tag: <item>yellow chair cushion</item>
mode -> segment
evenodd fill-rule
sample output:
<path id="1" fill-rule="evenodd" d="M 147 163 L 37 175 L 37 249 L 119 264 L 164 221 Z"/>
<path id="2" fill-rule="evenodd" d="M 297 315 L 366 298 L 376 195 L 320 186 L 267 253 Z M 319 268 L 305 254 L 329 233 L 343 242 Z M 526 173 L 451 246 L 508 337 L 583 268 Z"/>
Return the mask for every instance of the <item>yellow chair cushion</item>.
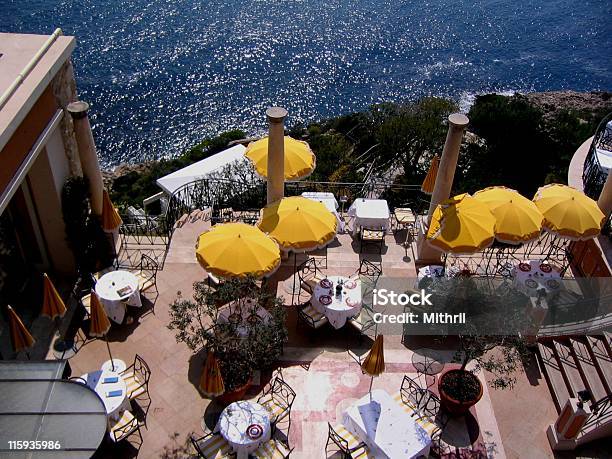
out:
<path id="1" fill-rule="evenodd" d="M 280 420 L 287 416 L 289 411 L 287 406 L 281 403 L 270 396 L 270 397 L 259 402 L 263 406 L 268 410 L 274 419 L 275 422 Z"/>
<path id="2" fill-rule="evenodd" d="M 135 274 L 138 280 L 139 286 L 139 291 L 143 291 L 153 286 L 154 285 L 153 280 L 148 273 L 139 272 Z"/>
<path id="3" fill-rule="evenodd" d="M 126 382 L 128 397 L 130 399 L 136 398 L 141 395 L 145 392 L 145 388 L 143 383 L 139 380 L 137 376 L 130 372 L 123 375 L 124 381 Z"/>
<path id="4" fill-rule="evenodd" d="M 206 458 L 211 458 L 218 459 L 227 458 L 232 455 L 232 451 L 230 446 L 227 442 L 221 435 L 216 434 L 197 443 Z"/>
<path id="5" fill-rule="evenodd" d="M 360 444 L 361 442 L 358 437 L 346 429 L 345 425 L 340 424 L 335 426 L 334 429 L 338 435 L 348 443 L 348 448 L 350 449 L 354 448 Z"/>
<path id="6" fill-rule="evenodd" d="M 379 241 L 383 239 L 384 239 L 384 231 L 380 230 L 363 229 L 362 232 L 362 240 L 373 241 Z"/>
<path id="7" fill-rule="evenodd" d="M 416 218 L 414 214 L 411 209 L 407 208 L 397 208 L 394 213 L 398 222 L 402 223 L 403 224 L 411 224 L 416 222 Z"/>
<path id="8" fill-rule="evenodd" d="M 121 440 L 126 437 L 138 427 L 137 421 L 134 415 L 130 411 L 125 410 L 121 415 L 120 419 L 113 425 L 111 427 L 111 439 L 116 442 Z M 129 424 L 133 424 L 133 428 L 120 432 L 121 430 L 126 428 Z"/>
<path id="9" fill-rule="evenodd" d="M 415 414 L 420 417 L 415 420 L 431 437 L 435 431 L 439 428 L 437 425 L 424 418 L 421 418 L 418 409 L 411 403 L 403 400 L 400 391 L 394 394 L 393 398 L 403 410 L 407 413 L 412 415 Z"/>
<path id="10" fill-rule="evenodd" d="M 309 304 L 302 309 L 303 313 L 313 320 L 315 328 L 325 325 L 328 321 L 326 317 L 321 313 L 317 311 Z"/>
<path id="11" fill-rule="evenodd" d="M 283 459 L 287 457 L 290 452 L 286 445 L 276 440 L 272 439 L 262 445 L 252 454 L 255 458 L 262 459 Z"/>

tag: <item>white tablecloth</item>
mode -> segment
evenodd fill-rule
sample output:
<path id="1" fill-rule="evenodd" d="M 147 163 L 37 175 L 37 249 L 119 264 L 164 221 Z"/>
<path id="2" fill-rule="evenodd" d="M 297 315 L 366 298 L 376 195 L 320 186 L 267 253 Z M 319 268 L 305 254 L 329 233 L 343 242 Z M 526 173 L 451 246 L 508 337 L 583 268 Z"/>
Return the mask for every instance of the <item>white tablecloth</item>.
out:
<path id="1" fill-rule="evenodd" d="M 354 201 L 348 210 L 348 215 L 354 217 L 353 226 L 353 234 L 357 234 L 361 226 L 371 229 L 382 228 L 387 232 L 389 225 L 390 211 L 386 200 L 358 198 Z"/>
<path id="2" fill-rule="evenodd" d="M 95 290 L 101 301 L 109 318 L 115 322 L 120 324 L 123 322 L 126 311 L 123 301 L 132 306 L 141 307 L 142 305 L 138 288 L 138 280 L 135 275 L 127 271 L 117 270 L 104 274 L 96 283 Z M 129 289 L 124 292 L 121 289 Z"/>
<path id="3" fill-rule="evenodd" d="M 326 287 L 321 284 L 325 282 L 325 279 L 320 282 L 315 286 L 311 300 L 313 308 L 326 316 L 332 326 L 337 329 L 343 327 L 348 319 L 360 313 L 362 304 L 361 289 L 361 281 L 347 278 L 342 276 L 328 276 L 326 279 L 333 284 L 331 287 Z M 341 297 L 336 296 L 335 288 L 340 279 L 347 284 L 343 287 L 343 292 Z M 323 304 L 321 300 L 321 296 L 327 296 L 331 298 L 331 304 Z M 352 286 L 352 288 L 347 287 Z"/>
<path id="4" fill-rule="evenodd" d="M 334 211 L 338 209 L 338 203 L 333 193 L 329 192 L 303 192 L 302 197 L 315 200 L 322 202 L 326 204 L 330 210 L 334 210 Z"/>
<path id="5" fill-rule="evenodd" d="M 424 429 L 416 423 L 414 419 L 399 406 L 388 393 L 383 390 L 373 390 L 371 397 L 369 393 L 349 407 L 343 414 L 342 422 L 347 429 L 365 442 L 376 458 L 413 458 L 423 455 L 428 456 L 431 439 Z"/>
<path id="6" fill-rule="evenodd" d="M 336 199 L 332 193 L 322 192 L 304 192 L 301 196 L 309 199 L 323 203 L 330 212 L 334 214 L 337 220 L 337 233 L 344 233 L 344 222 L 341 218 L 337 210 L 338 208 L 338 204 Z"/>
<path id="7" fill-rule="evenodd" d="M 247 459 L 249 454 L 253 452 L 270 439 L 271 433 L 270 419 L 269 414 L 265 407 L 257 403 L 248 401 L 239 401 L 231 404 L 225 408 L 221 414 L 214 431 L 218 432 L 226 439 L 233 450 L 237 455 L 237 459 Z M 263 430 L 263 434 L 257 439 L 252 439 L 247 433 L 247 428 L 253 424 L 259 424 Z"/>
<path id="8" fill-rule="evenodd" d="M 560 272 L 550 265 L 536 260 L 529 260 L 531 261 L 521 263 L 515 266 L 513 270 L 513 277 L 514 285 L 521 291 L 527 295 L 532 296 L 537 296 L 537 291 L 541 289 L 545 290 L 548 295 L 558 291 L 562 288 L 562 284 Z M 550 272 L 545 272 L 549 269 L 541 270 L 545 266 L 550 267 Z"/>
<path id="9" fill-rule="evenodd" d="M 230 315 L 234 313 L 240 314 L 241 322 L 237 325 L 236 330 L 237 335 L 243 337 L 249 336 L 248 335 L 249 328 L 247 319 L 255 312 L 265 324 L 270 320 L 271 315 L 267 310 L 260 306 L 257 306 L 255 300 L 251 298 L 245 298 L 242 305 L 239 309 L 236 305 L 225 306 L 218 310 L 218 319 L 219 323 L 229 323 Z"/>
<path id="10" fill-rule="evenodd" d="M 87 385 L 97 393 L 103 401 L 106 411 L 110 418 L 114 419 L 118 419 L 121 412 L 130 408 L 129 400 L 127 396 L 127 387 L 125 382 L 119 373 L 105 370 L 98 370 L 82 375 L 81 378 L 85 380 Z M 108 392 L 121 390 L 122 394 L 119 396 L 109 397 Z M 111 383 L 104 383 L 105 378 L 118 378 L 117 382 Z"/>

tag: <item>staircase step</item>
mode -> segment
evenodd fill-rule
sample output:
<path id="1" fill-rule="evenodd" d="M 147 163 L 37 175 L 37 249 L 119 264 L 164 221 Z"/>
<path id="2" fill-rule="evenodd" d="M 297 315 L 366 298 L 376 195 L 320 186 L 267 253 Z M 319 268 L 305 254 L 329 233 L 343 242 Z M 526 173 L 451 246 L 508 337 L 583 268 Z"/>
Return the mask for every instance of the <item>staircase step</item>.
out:
<path id="1" fill-rule="evenodd" d="M 557 359 L 553 350 L 548 344 L 538 343 L 538 355 L 539 361 L 553 398 L 557 411 L 560 412 L 562 408 L 570 397 L 570 395 Z"/>
<path id="2" fill-rule="evenodd" d="M 592 401 L 595 402 L 608 395 L 607 391 L 601 380 L 601 378 L 593 361 L 586 344 L 580 340 L 572 338 L 570 341 L 579 369 L 592 395 Z"/>
<path id="3" fill-rule="evenodd" d="M 571 349 L 567 340 L 557 340 L 556 338 L 553 342 L 555 354 L 561 365 L 562 374 L 569 390 L 570 396 L 577 397 L 578 392 L 584 390 L 586 386 L 582 378 L 573 355 Z"/>
<path id="4" fill-rule="evenodd" d="M 602 380 L 602 382 L 607 390 L 608 394 L 612 394 L 612 358 L 608 352 L 605 342 L 606 337 L 587 336 L 587 343 L 592 356 Z"/>

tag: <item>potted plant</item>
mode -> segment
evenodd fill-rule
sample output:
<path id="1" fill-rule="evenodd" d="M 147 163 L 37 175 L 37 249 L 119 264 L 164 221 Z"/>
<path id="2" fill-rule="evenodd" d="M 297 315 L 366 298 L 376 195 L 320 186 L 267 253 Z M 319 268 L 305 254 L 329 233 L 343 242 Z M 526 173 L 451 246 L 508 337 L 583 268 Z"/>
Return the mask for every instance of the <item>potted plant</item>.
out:
<path id="1" fill-rule="evenodd" d="M 466 312 L 467 323 L 448 326 L 443 337 L 446 344 L 453 340 L 458 344 L 454 360 L 462 365 L 458 368 L 452 368 L 441 374 L 438 380 L 438 386 L 441 403 L 451 415 L 463 415 L 482 398 L 483 390 L 482 384 L 476 375 L 482 369 L 490 374 L 489 385 L 494 388 L 512 388 L 516 380 L 514 375 L 520 363 L 529 353 L 527 341 L 520 334 L 531 322 L 525 311 L 526 298 L 506 285 L 488 280 L 480 281 L 470 276 L 459 276 L 447 281 L 436 282 L 432 286 L 435 305 L 442 310 L 453 314 Z"/>
<path id="2" fill-rule="evenodd" d="M 229 280 L 212 289 L 206 281 L 194 282 L 194 300 L 183 299 L 179 291 L 177 299 L 170 305 L 170 323 L 167 328 L 175 331 L 177 342 L 184 342 L 193 351 L 205 349 L 213 351 L 218 361 L 226 392 L 217 398 L 220 403 L 227 404 L 242 399 L 250 385 L 253 371 L 270 368 L 280 355 L 287 336 L 285 324 L 285 311 L 279 298 L 256 285 L 252 278 Z M 228 320 L 227 314 L 220 316 L 221 308 L 230 308 L 232 320 Z M 263 307 L 270 315 L 263 320 L 258 313 Z"/>

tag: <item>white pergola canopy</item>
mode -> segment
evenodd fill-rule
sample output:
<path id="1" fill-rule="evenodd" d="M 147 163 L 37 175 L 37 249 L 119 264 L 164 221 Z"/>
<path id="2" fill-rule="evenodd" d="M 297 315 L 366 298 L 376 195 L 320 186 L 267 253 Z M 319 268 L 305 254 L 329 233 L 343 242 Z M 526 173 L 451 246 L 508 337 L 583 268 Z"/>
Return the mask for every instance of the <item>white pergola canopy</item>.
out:
<path id="1" fill-rule="evenodd" d="M 211 173 L 219 170 L 228 165 L 243 159 L 246 147 L 239 144 L 206 158 L 158 179 L 156 182 L 167 194 L 171 195 L 182 186 L 190 182 L 203 178 Z"/>

